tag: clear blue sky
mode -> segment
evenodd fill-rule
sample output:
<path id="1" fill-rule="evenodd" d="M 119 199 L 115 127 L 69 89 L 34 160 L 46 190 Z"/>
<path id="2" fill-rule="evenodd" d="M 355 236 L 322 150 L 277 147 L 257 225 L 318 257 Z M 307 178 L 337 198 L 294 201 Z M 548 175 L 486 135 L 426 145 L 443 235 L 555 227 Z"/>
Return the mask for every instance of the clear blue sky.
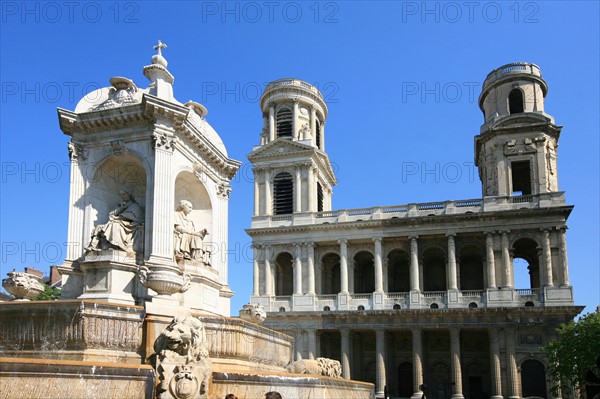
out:
<path id="1" fill-rule="evenodd" d="M 482 82 L 489 71 L 509 62 L 524 61 L 538 63 L 549 86 L 545 109 L 564 127 L 558 151 L 559 186 L 575 209 L 569 220 L 568 245 L 571 280 L 575 288 L 576 302 L 593 310 L 599 301 L 599 2 L 426 2 L 296 1 L 252 2 L 20 2 L 2 1 L 1 6 L 0 70 L 1 186 L 1 275 L 28 265 L 44 269 L 65 259 L 69 176 L 67 142 L 58 125 L 56 107 L 73 110 L 78 100 L 89 91 L 108 84 L 110 76 L 125 76 L 146 88 L 142 67 L 149 64 L 155 42 L 161 38 L 169 47 L 163 52 L 175 77 L 175 95 L 182 103 L 192 98 L 209 109 L 208 121 L 221 136 L 232 158 L 245 162 L 233 183 L 230 205 L 230 248 L 240 248 L 230 258 L 230 286 L 236 294 L 231 303 L 234 316 L 251 294 L 252 268 L 247 234 L 252 210 L 252 174 L 246 156 L 258 142 L 262 121 L 257 98 L 267 82 L 284 77 L 297 77 L 321 87 L 329 106 L 325 146 L 336 169 L 339 184 L 334 189 L 333 205 L 335 209 L 481 197 L 480 183 L 473 162 L 473 139 L 484 119 L 476 103 Z M 406 173 L 417 166 L 417 174 Z"/>

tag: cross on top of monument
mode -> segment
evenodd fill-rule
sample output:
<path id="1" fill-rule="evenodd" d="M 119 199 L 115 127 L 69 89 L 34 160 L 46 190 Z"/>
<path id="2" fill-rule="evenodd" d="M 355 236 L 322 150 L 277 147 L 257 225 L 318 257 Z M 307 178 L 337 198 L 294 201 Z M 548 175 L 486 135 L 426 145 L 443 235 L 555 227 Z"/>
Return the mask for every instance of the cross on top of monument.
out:
<path id="1" fill-rule="evenodd" d="M 158 51 L 158 55 L 162 55 L 162 49 L 168 48 L 167 47 L 167 46 L 162 40 L 158 40 L 158 44 L 153 47 L 154 49 Z"/>

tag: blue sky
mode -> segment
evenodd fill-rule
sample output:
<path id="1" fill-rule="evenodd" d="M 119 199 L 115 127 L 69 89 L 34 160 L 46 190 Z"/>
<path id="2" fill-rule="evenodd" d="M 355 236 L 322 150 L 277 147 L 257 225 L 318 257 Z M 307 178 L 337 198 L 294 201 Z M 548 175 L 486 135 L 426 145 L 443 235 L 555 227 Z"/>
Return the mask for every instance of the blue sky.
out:
<path id="1" fill-rule="evenodd" d="M 2 1 L 0 19 L 0 98 L 1 179 L 0 228 L 1 258 L 0 275 L 27 265 L 45 269 L 64 260 L 67 227 L 69 174 L 67 148 L 68 137 L 59 130 L 56 107 L 72 109 L 85 93 L 108 84 L 110 76 L 125 76 L 146 88 L 142 67 L 150 63 L 154 45 L 159 38 L 169 46 L 164 52 L 175 80 L 174 91 L 179 101 L 196 100 L 209 108 L 208 122 L 219 132 L 232 158 L 245 162 L 234 180 L 230 204 L 230 249 L 237 249 L 230 257 L 230 286 L 236 294 L 232 301 L 233 315 L 250 299 L 252 275 L 250 240 L 244 231 L 250 224 L 253 185 L 247 155 L 258 142 L 262 123 L 258 102 L 260 91 L 271 80 L 295 76 L 321 88 L 329 107 L 325 144 L 340 183 L 334 188 L 333 207 L 337 209 L 481 197 L 480 183 L 473 162 L 473 139 L 484 119 L 476 103 L 483 79 L 490 71 L 509 62 L 524 61 L 538 63 L 549 86 L 545 110 L 564 126 L 558 151 L 559 186 L 575 209 L 569 218 L 568 246 L 571 281 L 575 288 L 576 304 L 587 305 L 590 312 L 600 303 L 599 242 L 599 2 L 585 2 L 419 2 L 310 1 L 236 2 L 20 2 Z"/>

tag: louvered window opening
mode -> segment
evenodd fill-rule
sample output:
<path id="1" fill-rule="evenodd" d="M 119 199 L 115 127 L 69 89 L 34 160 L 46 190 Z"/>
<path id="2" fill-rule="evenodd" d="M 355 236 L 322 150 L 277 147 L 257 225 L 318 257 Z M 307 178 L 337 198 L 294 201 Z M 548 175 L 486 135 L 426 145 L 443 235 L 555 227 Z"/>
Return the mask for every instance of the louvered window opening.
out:
<path id="1" fill-rule="evenodd" d="M 293 181 L 292 176 L 288 173 L 279 173 L 274 180 L 274 194 L 273 198 L 274 214 L 278 215 L 283 214 L 289 214 L 293 213 Z"/>
<path id="2" fill-rule="evenodd" d="M 316 124 L 316 133 L 315 137 L 316 141 L 316 144 L 319 149 L 321 149 L 321 126 L 319 121 L 317 119 Z"/>
<path id="3" fill-rule="evenodd" d="M 322 212 L 323 210 L 323 190 L 321 185 L 318 181 L 317 183 L 317 210 L 318 212 Z"/>
<path id="4" fill-rule="evenodd" d="M 292 137 L 292 111 L 286 108 L 283 108 L 277 112 L 277 137 Z"/>

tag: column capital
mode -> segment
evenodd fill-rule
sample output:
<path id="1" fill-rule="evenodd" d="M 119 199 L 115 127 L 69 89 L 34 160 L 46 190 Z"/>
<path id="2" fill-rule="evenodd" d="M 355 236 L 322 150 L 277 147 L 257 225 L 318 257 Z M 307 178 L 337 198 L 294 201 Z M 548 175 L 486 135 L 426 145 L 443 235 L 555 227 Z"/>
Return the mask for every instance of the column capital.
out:
<path id="1" fill-rule="evenodd" d="M 306 246 L 308 248 L 313 248 L 315 247 L 315 243 L 312 241 L 309 241 L 301 243 Z"/>
<path id="2" fill-rule="evenodd" d="M 555 229 L 559 231 L 565 231 L 569 229 L 570 228 L 566 225 L 562 225 L 560 226 L 556 226 Z"/>
<path id="3" fill-rule="evenodd" d="M 417 235 L 410 235 L 406 237 L 410 240 L 415 240 L 419 238 L 419 236 Z"/>
<path id="4" fill-rule="evenodd" d="M 444 235 L 448 238 L 455 238 L 457 234 L 455 233 L 457 232 L 451 231 L 449 232 L 448 232 Z"/>
<path id="5" fill-rule="evenodd" d="M 550 234 L 549 233 L 551 229 L 551 228 L 546 227 L 544 228 L 540 228 L 539 230 L 546 235 L 546 234 Z"/>
<path id="6" fill-rule="evenodd" d="M 503 235 L 508 234 L 512 231 L 510 230 L 499 230 L 499 233 Z"/>
<path id="7" fill-rule="evenodd" d="M 483 233 L 486 237 L 488 236 L 492 236 L 497 233 L 496 232 L 495 230 L 487 230 L 489 231 L 484 231 Z"/>
<path id="8" fill-rule="evenodd" d="M 337 241 L 340 245 L 341 244 L 348 245 L 348 240 L 346 239 L 341 239 Z"/>
<path id="9" fill-rule="evenodd" d="M 380 242 L 380 244 L 383 240 L 383 238 L 381 237 L 375 237 L 371 239 L 373 240 L 371 241 L 376 242 Z"/>

